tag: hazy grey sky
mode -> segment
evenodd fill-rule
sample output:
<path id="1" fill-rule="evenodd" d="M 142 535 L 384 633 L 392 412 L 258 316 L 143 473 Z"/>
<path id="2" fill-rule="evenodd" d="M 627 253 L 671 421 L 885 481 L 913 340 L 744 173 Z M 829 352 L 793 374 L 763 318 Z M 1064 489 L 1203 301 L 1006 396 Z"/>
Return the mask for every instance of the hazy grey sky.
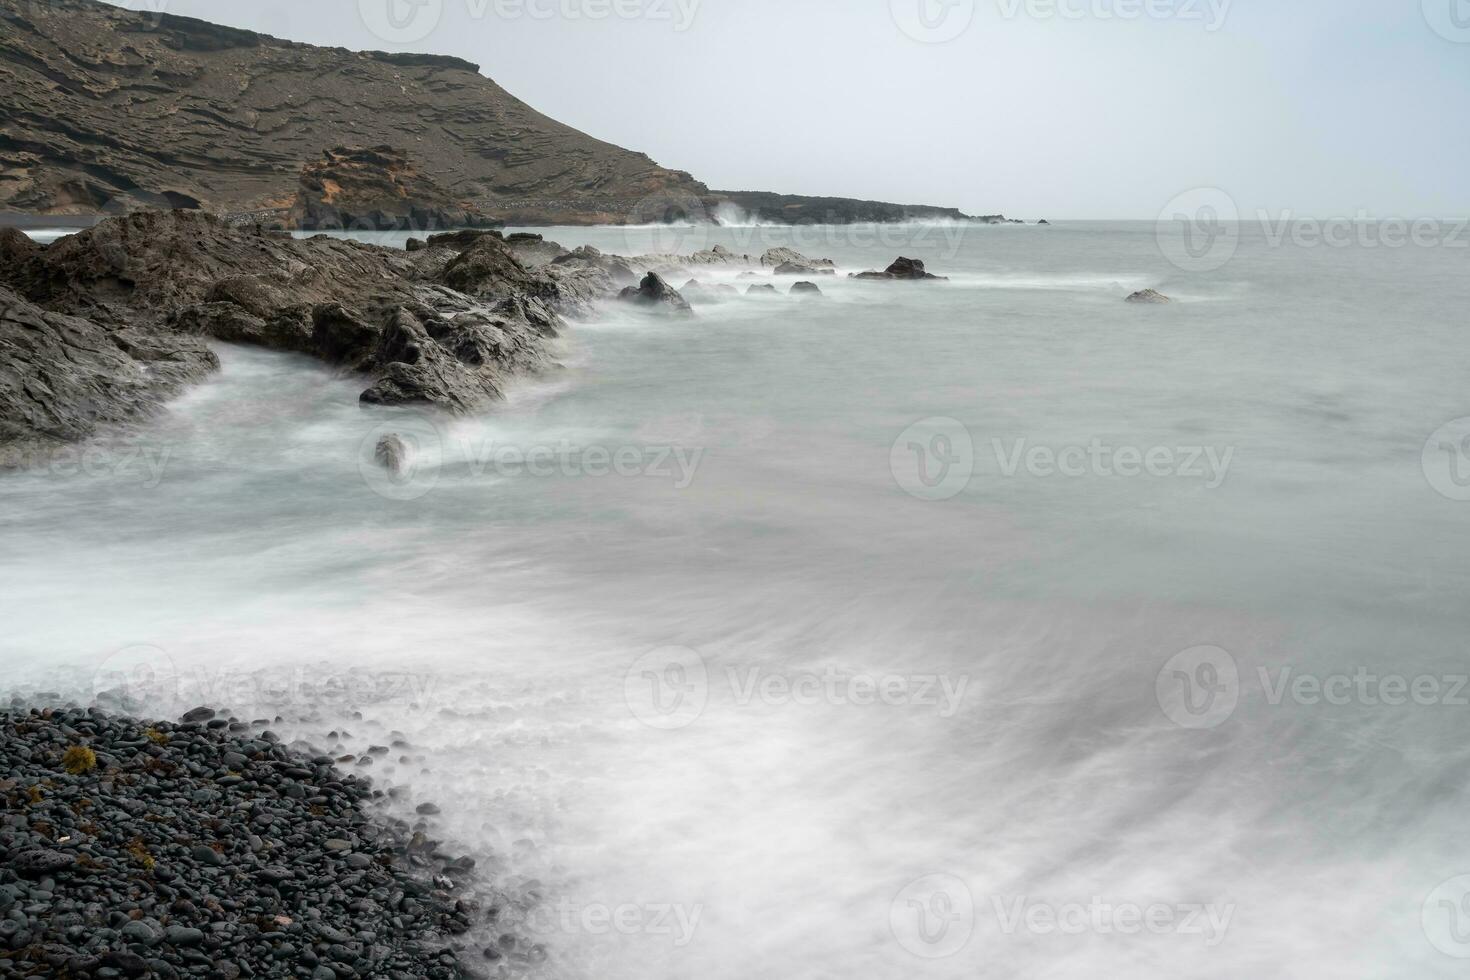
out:
<path id="1" fill-rule="evenodd" d="M 1247 215 L 1261 209 L 1334 217 L 1365 211 L 1378 218 L 1470 215 L 1470 0 L 298 0 L 117 0 L 119 5 L 195 16 L 318 44 L 452 54 L 468 58 L 512 93 L 567 124 L 690 172 L 713 187 L 864 197 L 1034 218 L 1154 217 L 1175 194 L 1200 186 L 1223 188 Z"/>

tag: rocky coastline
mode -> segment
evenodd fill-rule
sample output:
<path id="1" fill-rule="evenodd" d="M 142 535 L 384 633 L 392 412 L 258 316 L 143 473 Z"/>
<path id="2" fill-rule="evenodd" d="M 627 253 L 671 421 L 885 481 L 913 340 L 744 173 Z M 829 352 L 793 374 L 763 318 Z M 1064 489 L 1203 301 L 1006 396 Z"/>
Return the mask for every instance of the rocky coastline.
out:
<path id="1" fill-rule="evenodd" d="M 177 978 L 291 977 L 330 980 L 353 977 L 410 980 L 487 976 L 518 962 L 532 962 L 545 953 L 500 930 L 498 898 L 477 877 L 474 858 L 451 855 L 431 834 L 434 804 L 422 800 L 411 820 L 388 815 L 390 795 L 314 747 L 282 743 L 266 720 L 245 721 L 198 707 L 174 722 L 145 720 L 92 708 L 33 708 L 13 703 L 0 715 L 0 977 Z M 408 745 L 380 749 L 401 754 Z"/>
<path id="2" fill-rule="evenodd" d="M 179 210 L 125 214 L 43 246 L 15 229 L 0 229 L 0 467 L 19 465 L 46 446 L 89 438 L 100 428 L 145 419 L 173 396 L 218 369 L 212 341 L 247 344 L 315 358 L 365 382 L 359 399 L 364 406 L 420 406 L 457 415 L 482 411 L 502 399 L 511 380 L 558 370 L 559 338 L 569 321 L 593 317 L 606 304 L 620 300 L 638 310 L 693 316 L 701 303 L 722 301 L 735 292 L 730 283 L 699 283 L 699 270 L 733 272 L 758 279 L 800 280 L 783 292 L 766 282 L 747 292 L 759 295 L 820 295 L 813 278 L 835 274 L 834 263 L 782 248 L 747 256 L 718 246 L 689 254 L 611 255 L 588 246 L 568 249 L 537 234 L 471 228 L 410 239 L 406 250 L 324 235 L 303 238 L 198 211 Z M 902 258 L 906 275 L 874 274 L 877 278 L 936 278 Z M 671 281 L 688 282 L 687 298 Z"/>
<path id="3" fill-rule="evenodd" d="M 1000 214 L 971 218 L 957 209 L 752 191 L 719 191 L 680 171 L 557 122 L 513 96 L 470 62 L 441 55 L 355 51 L 310 45 L 167 13 L 126 9 L 95 0 L 0 1 L 0 224 L 35 215 L 77 219 L 170 208 L 197 209 L 295 230 L 421 228 L 635 224 L 690 220 L 718 222 L 731 207 L 759 221 L 790 224 L 955 220 L 1006 221 Z"/>

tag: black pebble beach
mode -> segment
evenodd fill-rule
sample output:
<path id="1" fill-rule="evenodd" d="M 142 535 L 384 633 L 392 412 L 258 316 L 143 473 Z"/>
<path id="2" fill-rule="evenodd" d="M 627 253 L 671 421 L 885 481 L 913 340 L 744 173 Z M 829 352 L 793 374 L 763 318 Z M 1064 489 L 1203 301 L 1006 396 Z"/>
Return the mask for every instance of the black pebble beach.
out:
<path id="1" fill-rule="evenodd" d="M 451 978 L 476 974 L 460 953 L 473 925 L 492 922 L 497 910 L 455 897 L 473 873 L 473 859 L 451 858 L 415 827 L 375 812 L 382 793 L 360 776 L 340 772 L 330 758 L 295 752 L 259 723 L 244 723 L 197 708 L 177 723 L 145 722 L 92 709 L 0 709 L 0 977 L 142 977 Z M 499 955 L 493 945 L 475 957 L 493 962 Z"/>

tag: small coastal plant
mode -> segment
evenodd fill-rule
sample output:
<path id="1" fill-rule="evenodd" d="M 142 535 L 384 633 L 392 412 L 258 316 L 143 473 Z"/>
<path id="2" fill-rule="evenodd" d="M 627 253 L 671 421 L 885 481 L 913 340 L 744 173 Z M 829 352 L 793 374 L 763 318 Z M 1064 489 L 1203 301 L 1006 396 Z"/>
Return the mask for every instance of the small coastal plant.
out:
<path id="1" fill-rule="evenodd" d="M 91 749 L 84 746 L 72 746 L 63 754 L 62 763 L 64 768 L 70 775 L 79 775 L 93 771 L 96 767 L 97 761 L 95 752 Z"/>

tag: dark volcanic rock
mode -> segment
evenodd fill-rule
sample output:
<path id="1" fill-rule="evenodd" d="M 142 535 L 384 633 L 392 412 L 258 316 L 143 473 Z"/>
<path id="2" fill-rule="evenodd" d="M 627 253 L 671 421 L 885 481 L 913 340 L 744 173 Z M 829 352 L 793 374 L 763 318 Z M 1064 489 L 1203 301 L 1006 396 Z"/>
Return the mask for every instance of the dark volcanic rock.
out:
<path id="1" fill-rule="evenodd" d="M 448 856 L 442 844 L 377 811 L 385 796 L 368 781 L 337 769 L 327 758 L 296 753 L 248 725 L 152 722 L 109 715 L 99 709 L 11 709 L 0 714 L 0 975 L 8 977 L 406 977 L 445 980 L 473 975 L 461 956 L 461 935 L 505 931 L 478 902 L 473 859 Z M 92 748 L 102 763 L 84 774 L 68 773 L 62 760 L 68 747 Z M 522 947 L 512 938 L 500 944 L 517 957 Z M 351 842 L 347 851 L 329 846 L 331 841 Z"/>
<path id="2" fill-rule="evenodd" d="M 552 266 L 565 266 L 597 269 L 605 273 L 614 284 L 621 286 L 638 283 L 641 279 L 624 258 L 614 255 L 608 255 L 591 246 L 582 246 L 552 260 Z"/>
<path id="3" fill-rule="evenodd" d="M 1129 303 L 1140 304 L 1167 304 L 1172 302 L 1170 298 L 1151 288 L 1132 293 L 1124 300 Z"/>
<path id="4" fill-rule="evenodd" d="M 306 165 L 301 174 L 296 200 L 290 215 L 292 227 L 309 230 L 431 230 L 437 228 L 485 228 L 502 224 L 468 202 L 459 200 L 415 167 L 405 151 L 386 145 L 363 148 L 340 147 L 325 151 L 321 158 Z"/>
<path id="5" fill-rule="evenodd" d="M 793 249 L 783 247 L 769 249 L 761 256 L 760 263 L 763 267 L 772 268 L 776 274 L 806 274 L 815 273 L 821 270 L 835 270 L 835 265 L 831 259 L 812 259 Z M 783 269 L 789 270 L 783 273 Z"/>
<path id="6" fill-rule="evenodd" d="M 854 274 L 851 278 L 866 280 L 942 280 L 946 278 L 929 273 L 925 270 L 924 263 L 920 260 L 900 257 L 883 272 L 870 271 Z"/>
<path id="7" fill-rule="evenodd" d="M 11 290 L 0 295 L 0 447 L 28 438 L 76 439 L 99 424 L 142 415 L 186 382 L 197 380 L 217 364 L 199 335 L 302 353 L 378 378 L 363 399 L 370 403 L 426 403 L 457 411 L 472 411 L 502 396 L 506 378 L 554 368 L 546 342 L 560 327 L 560 311 L 581 312 L 614 290 L 607 278 L 555 277 L 524 268 L 495 235 L 482 235 L 460 255 L 439 247 L 409 252 L 321 236 L 298 241 L 196 212 L 174 211 L 113 218 L 55 243 L 2 270 Z"/>
<path id="8" fill-rule="evenodd" d="M 683 296 L 656 273 L 650 272 L 643 279 L 638 287 L 626 287 L 619 295 L 622 300 L 662 311 L 687 315 L 693 311 Z"/>
<path id="9" fill-rule="evenodd" d="M 810 297 L 818 297 L 823 295 L 819 287 L 814 283 L 807 281 L 798 281 L 791 286 L 789 294 Z"/>
<path id="10" fill-rule="evenodd" d="M 0 286 L 0 467 L 20 464 L 20 458 L 9 458 L 50 442 L 75 440 L 91 435 L 100 424 L 123 422 L 146 416 L 187 383 L 201 379 L 219 365 L 216 357 L 198 338 L 126 328 L 112 329 L 86 318 L 47 311 Z"/>
<path id="11" fill-rule="evenodd" d="M 91 0 L 0 0 L 0 209 L 59 214 L 113 213 L 144 208 L 184 207 L 286 215 L 297 195 L 299 175 L 329 148 L 345 145 L 406 147 L 423 175 L 450 197 L 515 223 L 621 222 L 653 198 L 706 200 L 709 189 L 683 172 L 661 168 L 646 156 L 602 142 L 540 114 L 460 59 L 408 53 L 356 52 L 297 43 L 150 10 L 126 10 Z"/>
<path id="12" fill-rule="evenodd" d="M 408 251 L 417 251 L 427 248 L 445 248 L 457 253 L 462 252 L 484 237 L 490 237 L 503 240 L 503 235 L 500 231 L 477 229 L 463 229 L 455 231 L 439 233 L 430 235 L 424 240 L 409 237 L 404 248 Z"/>
<path id="13" fill-rule="evenodd" d="M 397 433 L 389 433 L 380 438 L 375 447 L 374 456 L 375 461 L 394 475 L 401 474 L 410 461 L 410 452 L 408 446 Z"/>
<path id="14" fill-rule="evenodd" d="M 968 216 L 956 209 L 918 205 L 904 205 L 844 198 L 799 196 L 755 191 L 713 191 L 714 200 L 731 202 L 758 219 L 789 224 L 840 224 L 876 222 L 881 223 L 911 220 L 969 220 Z"/>

